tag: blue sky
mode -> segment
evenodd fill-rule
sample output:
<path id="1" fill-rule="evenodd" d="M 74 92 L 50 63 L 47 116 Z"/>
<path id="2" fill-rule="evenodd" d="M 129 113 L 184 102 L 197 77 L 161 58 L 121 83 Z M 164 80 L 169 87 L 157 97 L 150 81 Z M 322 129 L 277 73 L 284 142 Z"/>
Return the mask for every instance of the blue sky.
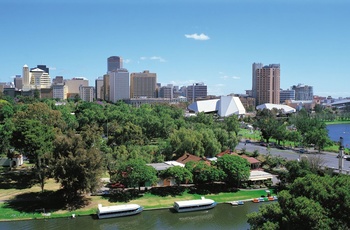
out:
<path id="1" fill-rule="evenodd" d="M 22 65 L 27 64 L 30 68 L 42 63 L 49 66 L 51 79 L 61 74 L 64 78 L 83 77 L 89 79 L 89 84 L 94 86 L 94 80 L 106 73 L 108 56 L 121 56 L 124 60 L 124 66 L 130 73 L 148 70 L 156 73 L 160 84 L 189 85 L 195 82 L 204 82 L 208 87 L 208 95 L 225 95 L 231 93 L 244 93 L 246 89 L 251 89 L 252 63 L 259 62 L 266 64 L 279 63 L 281 67 L 281 89 L 287 89 L 299 83 L 313 86 L 315 95 L 324 96 L 343 97 L 350 96 L 349 80 L 350 46 L 350 1 L 344 0 L 263 0 L 139 0 L 101 0 L 97 1 L 87 0 L 0 0 L 0 28 L 1 32 L 0 61 L 0 82 L 10 82 L 15 74 L 22 74 Z"/>

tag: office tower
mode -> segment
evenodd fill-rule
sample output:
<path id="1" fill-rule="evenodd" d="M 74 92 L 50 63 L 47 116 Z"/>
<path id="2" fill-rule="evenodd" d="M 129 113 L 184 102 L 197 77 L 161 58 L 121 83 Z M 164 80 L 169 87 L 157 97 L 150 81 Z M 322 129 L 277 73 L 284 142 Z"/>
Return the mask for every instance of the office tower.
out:
<path id="1" fill-rule="evenodd" d="M 55 99 L 65 100 L 67 99 L 68 91 L 68 86 L 63 84 L 53 84 L 52 87 L 52 94 L 53 94 L 52 98 Z"/>
<path id="2" fill-rule="evenodd" d="M 31 74 L 30 80 L 30 84 L 32 89 L 50 88 L 51 86 L 51 79 L 48 73 L 44 72 L 44 70 L 37 68 L 30 70 L 30 76 Z"/>
<path id="3" fill-rule="evenodd" d="M 57 76 L 52 80 L 52 84 L 64 84 L 64 80 L 63 76 Z"/>
<path id="4" fill-rule="evenodd" d="M 197 100 L 199 98 L 203 98 L 207 97 L 207 86 L 203 83 L 196 83 L 190 86 L 187 86 L 186 93 L 187 101 L 189 102 L 193 102 Z"/>
<path id="5" fill-rule="evenodd" d="M 37 68 L 32 68 L 29 72 L 29 68 L 26 64 L 23 67 L 23 91 L 29 91 L 32 89 L 46 89 L 51 87 L 51 79 L 48 73 L 41 69 Z M 48 67 L 47 70 L 48 72 Z"/>
<path id="6" fill-rule="evenodd" d="M 31 71 L 37 68 L 42 70 L 46 73 L 49 74 L 49 68 L 45 65 L 37 65 L 37 67 L 33 68 L 31 68 L 30 72 Z"/>
<path id="7" fill-rule="evenodd" d="M 29 67 L 26 65 L 24 65 L 22 69 L 23 73 L 22 72 L 23 80 L 23 90 L 25 91 L 29 91 L 30 89 L 30 76 Z"/>
<path id="8" fill-rule="evenodd" d="M 107 59 L 107 72 L 114 71 L 118 70 L 119 69 L 123 68 L 123 62 L 121 57 L 117 56 L 112 56 Z"/>
<path id="9" fill-rule="evenodd" d="M 116 71 L 112 71 L 108 72 L 109 78 L 109 91 L 110 89 L 109 96 L 109 100 L 113 102 L 114 103 L 120 100 L 130 99 L 130 96 L 129 74 L 128 70 L 124 69 L 117 69 Z"/>
<path id="10" fill-rule="evenodd" d="M 138 98 L 142 97 L 149 98 L 155 98 L 156 96 L 157 81 L 157 77 L 156 73 L 151 73 L 147 70 L 146 70 L 141 73 L 131 73 L 130 76 L 130 98 Z"/>
<path id="11" fill-rule="evenodd" d="M 261 63 L 253 63 L 252 66 L 252 87 L 251 96 L 254 98 L 256 98 L 257 90 L 257 84 L 256 80 L 257 82 L 257 77 L 256 73 L 257 69 L 261 69 L 263 66 L 263 64 Z"/>
<path id="12" fill-rule="evenodd" d="M 103 85 L 102 90 L 103 100 L 108 101 L 110 101 L 110 79 L 109 74 L 105 74 L 103 77 Z"/>
<path id="13" fill-rule="evenodd" d="M 296 85 L 294 85 L 291 87 L 294 91 L 295 89 L 295 100 L 313 100 L 313 87 L 311 86 L 300 84 Z"/>
<path id="14" fill-rule="evenodd" d="M 168 98 L 172 99 L 174 98 L 173 85 L 170 85 L 172 84 L 166 86 L 160 87 L 159 92 L 159 97 L 162 98 Z"/>
<path id="15" fill-rule="evenodd" d="M 21 90 L 23 87 L 23 77 L 22 79 L 21 75 L 16 75 L 16 77 L 14 79 L 14 84 L 16 89 Z"/>
<path id="16" fill-rule="evenodd" d="M 79 88 L 79 95 L 82 101 L 91 102 L 93 102 L 94 96 L 94 87 L 92 86 L 82 86 L 82 84 Z"/>
<path id="17" fill-rule="evenodd" d="M 281 88 L 280 93 L 280 104 L 286 103 L 284 102 L 287 100 L 295 100 L 295 90 L 289 90 L 291 89 L 286 90 L 282 90 Z"/>
<path id="18" fill-rule="evenodd" d="M 95 98 L 98 100 L 103 100 L 103 77 L 99 77 L 99 78 L 95 80 Z"/>
<path id="19" fill-rule="evenodd" d="M 253 72 L 254 70 L 253 77 L 254 77 L 253 82 L 252 92 L 255 97 L 257 105 L 266 103 L 279 104 L 280 102 L 280 64 L 272 64 L 259 68 L 263 64 L 259 63 L 253 63 Z"/>
<path id="20" fill-rule="evenodd" d="M 89 86 L 89 83 L 87 79 L 80 77 L 75 77 L 77 78 L 73 78 L 70 80 L 68 79 L 64 80 L 64 83 L 68 88 L 67 98 L 74 98 L 77 96 L 79 96 L 80 90 L 80 86 Z"/>

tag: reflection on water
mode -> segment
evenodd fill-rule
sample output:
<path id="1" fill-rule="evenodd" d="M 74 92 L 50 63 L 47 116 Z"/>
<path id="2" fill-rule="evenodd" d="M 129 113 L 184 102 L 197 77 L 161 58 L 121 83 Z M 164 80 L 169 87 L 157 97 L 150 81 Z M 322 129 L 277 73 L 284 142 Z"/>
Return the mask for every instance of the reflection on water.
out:
<path id="1" fill-rule="evenodd" d="M 138 215 L 118 218 L 104 219 L 95 219 L 90 216 L 78 216 L 74 219 L 68 218 L 24 221 L 6 222 L 0 222 L 0 229 L 3 230 L 9 229 L 30 230 L 28 229 L 42 230 L 46 229 L 55 230 L 98 230 L 129 230 L 140 229 L 144 230 L 150 229 L 183 230 L 202 229 L 200 230 L 223 229 L 249 229 L 246 214 L 253 212 L 258 210 L 259 206 L 269 203 L 269 202 L 258 203 L 246 202 L 244 205 L 235 207 L 228 204 L 218 204 L 215 208 L 205 211 L 181 213 L 176 213 L 172 212 L 168 209 L 148 211 L 144 211 Z"/>
<path id="2" fill-rule="evenodd" d="M 212 210 L 209 210 L 205 211 L 192 212 L 184 213 L 179 213 L 174 215 L 179 215 L 179 221 L 184 221 L 182 222 L 191 221 L 198 221 L 209 220 L 214 218 L 214 214 L 211 212 L 210 211 Z"/>

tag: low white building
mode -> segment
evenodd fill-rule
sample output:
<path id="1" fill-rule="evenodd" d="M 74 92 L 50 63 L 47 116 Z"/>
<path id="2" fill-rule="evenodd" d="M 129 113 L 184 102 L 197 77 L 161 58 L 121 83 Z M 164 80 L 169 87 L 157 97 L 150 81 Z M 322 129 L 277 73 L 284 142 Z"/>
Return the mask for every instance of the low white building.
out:
<path id="1" fill-rule="evenodd" d="M 238 97 L 230 96 L 222 96 L 218 99 L 204 100 L 194 102 L 188 106 L 188 109 L 195 112 L 196 113 L 202 112 L 207 113 L 215 112 L 221 117 L 227 117 L 235 114 L 238 115 L 245 115 L 246 111 L 243 105 Z"/>
<path id="2" fill-rule="evenodd" d="M 266 103 L 264 104 L 259 105 L 255 108 L 258 110 L 268 109 L 270 110 L 274 109 L 281 110 L 286 114 L 291 113 L 295 113 L 296 111 L 297 110 L 287 105 L 277 104 Z"/>

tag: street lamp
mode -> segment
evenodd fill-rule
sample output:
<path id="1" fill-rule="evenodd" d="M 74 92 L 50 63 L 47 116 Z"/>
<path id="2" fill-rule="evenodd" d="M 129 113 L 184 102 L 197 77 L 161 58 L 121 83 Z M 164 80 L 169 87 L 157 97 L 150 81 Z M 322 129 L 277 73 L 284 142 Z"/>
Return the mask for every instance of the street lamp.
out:
<path id="1" fill-rule="evenodd" d="M 339 173 L 342 173 L 343 167 L 343 162 L 344 150 L 343 141 L 343 137 L 340 137 L 339 144 L 340 142 L 339 151 Z"/>

